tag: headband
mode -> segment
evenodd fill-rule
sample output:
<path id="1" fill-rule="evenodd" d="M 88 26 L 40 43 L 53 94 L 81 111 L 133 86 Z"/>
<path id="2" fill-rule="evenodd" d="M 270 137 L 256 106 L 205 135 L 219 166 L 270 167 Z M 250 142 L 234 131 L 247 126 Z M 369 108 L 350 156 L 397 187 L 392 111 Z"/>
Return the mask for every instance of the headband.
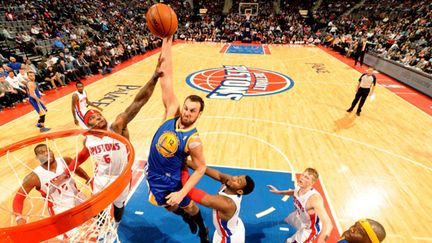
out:
<path id="1" fill-rule="evenodd" d="M 84 122 L 87 126 L 88 125 L 88 121 L 91 115 L 94 114 L 99 113 L 100 115 L 100 112 L 96 110 L 92 109 L 88 110 L 84 116 Z"/>
<path id="2" fill-rule="evenodd" d="M 358 221 L 363 228 L 366 232 L 368 236 L 372 243 L 380 243 L 376 234 L 373 230 L 368 220 L 366 219 L 361 219 Z"/>

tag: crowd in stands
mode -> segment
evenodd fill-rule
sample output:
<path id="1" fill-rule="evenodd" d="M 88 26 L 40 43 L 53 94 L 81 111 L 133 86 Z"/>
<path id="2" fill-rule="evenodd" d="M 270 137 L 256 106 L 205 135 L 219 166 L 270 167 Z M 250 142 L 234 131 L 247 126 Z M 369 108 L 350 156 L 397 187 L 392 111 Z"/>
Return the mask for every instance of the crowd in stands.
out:
<path id="1" fill-rule="evenodd" d="M 367 47 L 367 51 L 373 52 L 382 57 L 396 61 L 408 67 L 414 68 L 432 74 L 432 3 L 424 0 L 416 1 L 411 0 L 403 1 L 388 0 L 376 1 L 369 0 L 359 9 L 353 11 L 349 16 L 341 16 L 337 19 L 328 23 L 329 34 L 323 42 L 341 53 L 351 57 L 354 54 L 362 38 L 366 39 Z"/>
<path id="2" fill-rule="evenodd" d="M 31 68 L 36 74 L 36 80 L 40 85 L 42 91 L 61 87 L 93 75 L 110 73 L 116 65 L 136 55 L 142 54 L 161 45 L 161 40 L 149 34 L 145 25 L 144 15 L 149 7 L 147 1 L 136 0 L 132 1 L 76 0 L 64 0 L 40 1 L 13 1 L 3 7 L 5 11 L 0 28 L 0 40 L 13 42 L 13 50 L 18 49 L 23 55 L 15 56 L 13 52 L 0 57 L 2 64 L 0 71 L 0 110 L 4 107 L 12 107 L 19 102 L 26 102 L 25 72 Z M 28 58 L 32 54 L 40 57 L 37 63 Z M 30 21 L 32 25 L 13 25 L 24 21 Z M 6 53 L 7 49 L 2 49 L 2 54 Z M 9 82 L 11 78 L 20 80 Z M 18 77 L 22 71 L 24 77 Z"/>
<path id="3" fill-rule="evenodd" d="M 223 13 L 224 0 L 209 1 L 193 0 L 193 6 L 187 1 L 165 0 L 174 8 L 179 20 L 177 38 L 185 40 L 202 41 L 220 41 L 229 42 L 243 40 L 244 31 L 249 28 L 252 41 L 273 44 L 313 43 L 326 45 L 348 56 L 355 56 L 360 44 L 365 43 L 368 51 L 428 73 L 432 73 L 432 3 L 426 0 L 383 0 L 379 1 L 367 0 L 358 9 L 350 9 L 359 4 L 360 0 L 350 0 L 338 1 L 322 0 L 316 11 L 312 10 L 317 1 L 307 0 L 281 0 L 279 5 L 267 0 L 249 0 L 260 5 L 257 15 L 245 16 L 239 6 L 240 0 L 233 0 L 232 8 L 227 13 Z M 2 64 L 0 71 L 0 110 L 5 106 L 12 106 L 18 102 L 25 102 L 25 71 L 31 68 L 37 75 L 37 81 L 43 90 L 55 89 L 93 75 L 109 73 L 118 64 L 136 55 L 142 54 L 161 45 L 161 40 L 148 33 L 145 23 L 145 14 L 152 1 L 134 0 L 130 1 L 118 0 L 109 1 L 99 0 L 58 0 L 48 1 L 38 0 L 32 1 L 18 0 L 5 3 L 0 10 L 0 40 L 4 43 L 0 57 Z M 308 10 L 307 15 L 301 15 L 299 10 Z M 16 55 L 15 50 L 19 50 L 20 55 Z"/>

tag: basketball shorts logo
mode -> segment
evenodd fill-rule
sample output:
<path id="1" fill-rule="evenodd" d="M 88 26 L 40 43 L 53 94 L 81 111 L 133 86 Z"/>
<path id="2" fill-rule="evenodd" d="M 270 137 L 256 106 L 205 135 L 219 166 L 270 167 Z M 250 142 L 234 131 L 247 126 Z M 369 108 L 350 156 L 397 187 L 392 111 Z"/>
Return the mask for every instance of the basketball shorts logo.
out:
<path id="1" fill-rule="evenodd" d="M 156 147 L 158 151 L 163 157 L 168 158 L 173 157 L 176 152 L 177 152 L 179 145 L 179 140 L 175 133 L 170 131 L 166 131 L 160 136 L 156 145 Z"/>

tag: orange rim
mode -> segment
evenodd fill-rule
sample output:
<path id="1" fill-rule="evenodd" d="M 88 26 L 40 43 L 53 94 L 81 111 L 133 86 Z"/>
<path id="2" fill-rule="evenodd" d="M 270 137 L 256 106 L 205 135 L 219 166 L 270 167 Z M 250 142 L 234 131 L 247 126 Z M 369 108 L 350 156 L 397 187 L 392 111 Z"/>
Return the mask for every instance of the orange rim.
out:
<path id="1" fill-rule="evenodd" d="M 131 172 L 135 154 L 134 148 L 126 138 L 118 134 L 102 130 L 90 130 L 92 131 L 73 129 L 75 130 L 69 130 L 43 134 L 20 141 L 0 149 L 0 157 L 5 155 L 9 151 L 15 151 L 20 149 L 47 139 L 52 139 L 65 137 L 82 134 L 84 135 L 93 134 L 104 134 L 116 139 L 125 144 L 129 151 L 128 162 L 124 169 L 117 179 L 104 190 L 75 207 L 56 215 L 40 220 L 23 225 L 3 228 L 0 228 L 0 242 L 38 242 L 50 239 L 80 225 L 95 216 L 113 202 L 129 183 L 131 179 Z"/>

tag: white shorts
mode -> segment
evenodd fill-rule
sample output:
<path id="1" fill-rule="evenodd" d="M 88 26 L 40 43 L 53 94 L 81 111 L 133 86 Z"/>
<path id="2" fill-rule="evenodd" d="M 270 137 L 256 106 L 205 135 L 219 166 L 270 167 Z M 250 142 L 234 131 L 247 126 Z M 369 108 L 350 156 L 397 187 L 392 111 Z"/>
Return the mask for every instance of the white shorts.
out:
<path id="1" fill-rule="evenodd" d="M 94 178 L 92 191 L 93 195 L 96 194 L 105 189 L 113 182 L 117 179 L 117 176 L 95 176 Z M 114 205 L 118 208 L 122 208 L 125 204 L 128 195 L 130 190 L 130 183 L 122 192 L 113 202 Z"/>
<path id="2" fill-rule="evenodd" d="M 78 121 L 79 126 L 83 129 L 86 129 L 87 131 L 88 128 L 85 124 L 83 120 L 81 119 L 83 119 L 77 111 L 75 111 L 76 118 Z M 85 116 L 85 113 L 84 114 Z"/>
<path id="3" fill-rule="evenodd" d="M 238 219 L 238 224 L 235 232 L 230 236 L 226 236 L 225 238 L 218 233 L 218 231 L 215 231 L 213 237 L 213 241 L 211 242 L 215 243 L 228 242 L 228 240 L 232 243 L 244 243 L 245 241 L 245 228 L 243 223 L 241 219 L 239 217 Z M 216 224 L 215 227 L 217 228 Z"/>
<path id="4" fill-rule="evenodd" d="M 318 236 L 319 232 L 315 232 L 315 234 L 313 234 L 312 230 L 309 228 L 304 226 L 301 222 L 297 216 L 295 212 L 292 212 L 285 220 L 285 222 L 293 226 L 297 229 L 296 233 L 286 240 L 286 243 L 312 243 L 314 239 Z"/>

